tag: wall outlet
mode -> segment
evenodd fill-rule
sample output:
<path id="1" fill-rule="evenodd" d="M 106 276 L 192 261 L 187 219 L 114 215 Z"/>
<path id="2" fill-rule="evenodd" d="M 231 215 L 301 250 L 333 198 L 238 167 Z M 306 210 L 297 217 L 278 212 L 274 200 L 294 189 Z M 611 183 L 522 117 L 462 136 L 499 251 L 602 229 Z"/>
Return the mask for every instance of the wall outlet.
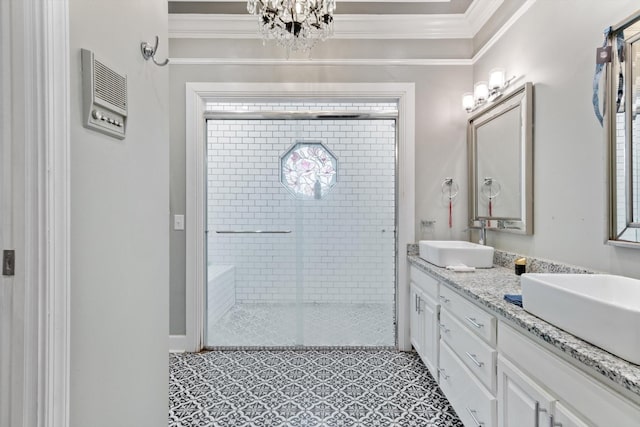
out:
<path id="1" fill-rule="evenodd" d="M 184 215 L 174 215 L 174 230 L 184 230 L 185 228 L 185 222 L 184 224 L 185 219 Z"/>

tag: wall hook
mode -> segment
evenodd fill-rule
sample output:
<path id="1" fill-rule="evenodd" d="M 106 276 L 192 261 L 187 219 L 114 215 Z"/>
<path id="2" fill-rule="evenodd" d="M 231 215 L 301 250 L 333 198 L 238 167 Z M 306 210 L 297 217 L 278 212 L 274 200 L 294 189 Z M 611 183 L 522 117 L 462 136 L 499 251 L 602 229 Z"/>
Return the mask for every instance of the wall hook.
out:
<path id="1" fill-rule="evenodd" d="M 144 58 L 146 60 L 152 59 L 155 64 L 159 66 L 166 66 L 169 62 L 169 58 L 165 59 L 165 61 L 161 63 L 156 60 L 155 55 L 157 52 L 159 41 L 159 37 L 155 35 L 155 46 L 153 46 L 147 42 L 141 42 L 141 51 Z"/>

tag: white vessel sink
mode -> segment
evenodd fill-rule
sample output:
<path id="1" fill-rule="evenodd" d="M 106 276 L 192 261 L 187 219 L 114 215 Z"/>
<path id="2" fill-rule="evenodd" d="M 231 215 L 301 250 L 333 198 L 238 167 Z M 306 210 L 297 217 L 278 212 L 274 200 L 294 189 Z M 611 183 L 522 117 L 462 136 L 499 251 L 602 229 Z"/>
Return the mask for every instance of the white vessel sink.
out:
<path id="1" fill-rule="evenodd" d="M 632 363 L 640 364 L 640 289 L 640 280 L 615 275 L 579 274 L 544 274 L 530 273 L 521 275 L 523 309 L 560 328 L 611 353 Z"/>
<path id="2" fill-rule="evenodd" d="M 419 256 L 423 259 L 431 263 L 441 267 L 460 265 L 479 268 L 491 268 L 493 264 L 494 248 L 466 241 L 447 241 L 425 240 L 419 242 Z"/>

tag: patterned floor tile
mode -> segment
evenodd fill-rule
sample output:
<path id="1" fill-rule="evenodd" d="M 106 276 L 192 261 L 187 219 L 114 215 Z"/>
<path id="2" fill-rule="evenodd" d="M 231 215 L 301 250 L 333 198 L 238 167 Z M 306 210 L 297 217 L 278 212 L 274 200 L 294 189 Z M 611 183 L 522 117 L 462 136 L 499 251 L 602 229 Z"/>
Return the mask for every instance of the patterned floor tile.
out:
<path id="1" fill-rule="evenodd" d="M 245 427 L 305 427 L 309 426 L 328 427 L 391 427 L 462 427 L 461 422 L 416 354 L 393 351 L 343 350 L 316 350 L 292 351 L 217 351 L 194 354 L 174 354 L 170 356 L 169 427 Z"/>

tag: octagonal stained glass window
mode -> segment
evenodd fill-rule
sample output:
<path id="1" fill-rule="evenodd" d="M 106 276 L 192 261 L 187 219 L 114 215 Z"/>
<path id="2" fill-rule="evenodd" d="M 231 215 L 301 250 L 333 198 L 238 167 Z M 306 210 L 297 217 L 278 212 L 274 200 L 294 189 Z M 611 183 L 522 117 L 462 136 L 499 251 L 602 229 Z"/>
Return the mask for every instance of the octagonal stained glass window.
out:
<path id="1" fill-rule="evenodd" d="M 337 179 L 337 159 L 333 153 L 320 142 L 297 142 L 288 149 L 280 158 L 280 180 L 282 184 L 294 196 L 299 199 L 321 199 L 335 186 Z"/>

